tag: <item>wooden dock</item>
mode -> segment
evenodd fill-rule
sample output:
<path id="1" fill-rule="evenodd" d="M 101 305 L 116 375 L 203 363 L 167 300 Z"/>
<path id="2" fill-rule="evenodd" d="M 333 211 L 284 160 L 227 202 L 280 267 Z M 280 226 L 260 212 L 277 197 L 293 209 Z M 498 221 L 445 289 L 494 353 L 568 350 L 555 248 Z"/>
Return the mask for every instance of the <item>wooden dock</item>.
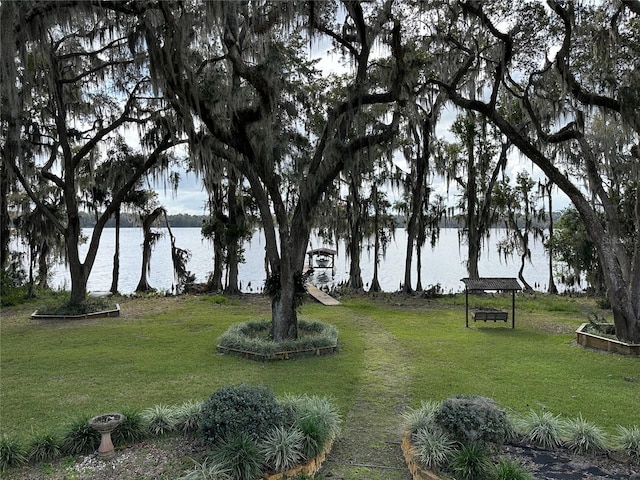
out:
<path id="1" fill-rule="evenodd" d="M 307 292 L 312 296 L 318 301 L 324 305 L 331 306 L 340 305 L 340 302 L 334 298 L 319 289 L 314 285 L 308 282 L 306 285 Z"/>

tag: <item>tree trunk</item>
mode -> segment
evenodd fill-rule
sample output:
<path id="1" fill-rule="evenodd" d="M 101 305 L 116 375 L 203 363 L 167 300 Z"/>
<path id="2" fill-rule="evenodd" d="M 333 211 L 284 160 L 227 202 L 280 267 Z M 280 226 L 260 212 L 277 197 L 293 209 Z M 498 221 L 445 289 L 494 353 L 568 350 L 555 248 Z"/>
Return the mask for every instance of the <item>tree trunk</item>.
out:
<path id="1" fill-rule="evenodd" d="M 379 238 L 377 220 L 376 222 L 376 231 L 374 243 L 374 270 L 373 277 L 369 291 L 372 292 L 379 292 L 382 290 L 379 282 L 378 275 L 379 265 L 380 251 L 380 243 Z"/>
<path id="2" fill-rule="evenodd" d="M 421 278 L 422 265 L 421 254 L 421 250 L 422 248 L 419 242 L 417 245 L 416 243 L 416 249 L 417 271 L 417 275 L 416 291 L 421 292 L 423 289 Z"/>
<path id="3" fill-rule="evenodd" d="M 38 259 L 39 266 L 38 267 L 38 275 L 39 279 L 38 286 L 39 289 L 49 289 L 48 279 L 49 275 L 49 263 L 48 258 L 50 250 L 49 243 L 45 237 L 42 242 Z"/>
<path id="4" fill-rule="evenodd" d="M 164 211 L 162 207 L 158 207 L 143 219 L 143 233 L 144 233 L 141 275 L 139 282 L 135 290 L 137 292 L 147 292 L 156 290 L 148 283 L 147 275 L 150 269 L 150 261 L 154 239 L 152 229 L 153 224 L 156 220 Z"/>
<path id="5" fill-rule="evenodd" d="M 412 286 L 411 273 L 413 254 L 413 246 L 415 245 L 416 237 L 416 219 L 412 210 L 412 212 L 407 227 L 407 244 L 405 260 L 404 277 L 402 288 L 402 292 L 409 294 L 413 292 Z M 418 283 L 420 275 L 418 270 Z"/>
<path id="6" fill-rule="evenodd" d="M 2 161 L 0 164 L 0 243 L 0 268 L 3 269 L 7 266 L 9 257 L 9 246 L 11 235 L 11 221 L 8 209 L 9 181 L 7 172 L 7 168 Z"/>
<path id="7" fill-rule="evenodd" d="M 120 241 L 120 209 L 119 206 L 115 213 L 115 247 L 113 260 L 112 279 L 112 283 L 110 288 L 110 292 L 114 295 L 118 294 L 119 272 Z"/>
<path id="8" fill-rule="evenodd" d="M 548 195 L 549 217 L 549 247 L 548 251 L 549 259 L 549 275 L 548 288 L 547 292 L 554 295 L 558 293 L 558 290 L 554 280 L 553 267 L 553 253 L 554 255 L 553 249 L 552 242 L 554 231 L 553 209 L 552 204 L 552 198 L 551 189 L 549 186 Z M 550 187 L 552 185 L 549 181 Z"/>
<path id="9" fill-rule="evenodd" d="M 222 281 L 224 260 L 224 249 L 222 240 L 219 235 L 215 235 L 213 239 L 214 257 L 214 268 L 208 283 L 208 289 L 212 291 L 223 291 L 223 285 Z"/>
<path id="10" fill-rule="evenodd" d="M 237 294 L 241 293 L 239 286 L 238 270 L 240 245 L 241 239 L 241 226 L 243 213 L 238 206 L 236 181 L 238 181 L 233 169 L 229 169 L 228 199 L 229 221 L 227 227 L 232 229 L 232 234 L 226 236 L 229 239 L 227 247 L 228 254 L 227 259 L 227 284 L 225 290 L 225 294 Z"/>

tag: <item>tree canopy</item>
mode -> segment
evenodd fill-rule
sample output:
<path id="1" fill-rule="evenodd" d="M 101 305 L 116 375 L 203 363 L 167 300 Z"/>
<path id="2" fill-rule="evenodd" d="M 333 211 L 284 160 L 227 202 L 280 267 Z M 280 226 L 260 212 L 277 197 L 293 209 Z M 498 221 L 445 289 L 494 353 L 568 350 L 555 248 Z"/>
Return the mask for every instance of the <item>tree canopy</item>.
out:
<path id="1" fill-rule="evenodd" d="M 365 203 L 371 202 L 372 234 L 379 252 L 387 238 L 380 212 L 386 201 L 381 189 L 403 185 L 410 238 L 404 290 L 411 291 L 412 248 L 418 251 L 444 211 L 438 200 L 430 207 L 430 183 L 436 175 L 446 175 L 462 186 L 471 271 L 479 254 L 480 239 L 494 213 L 492 191 L 504 178 L 505 165 L 518 154 L 528 159 L 571 200 L 593 243 L 620 338 L 640 339 L 640 243 L 634 225 L 639 225 L 640 80 L 637 61 L 640 56 L 640 2 L 633 0 L 611 2 L 429 1 L 400 0 L 299 2 L 295 1 L 184 1 L 58 2 L 34 0 L 2 3 L 2 103 L 2 152 L 3 232 L 7 217 L 6 197 L 12 188 L 21 189 L 65 239 L 75 301 L 82 300 L 102 228 L 143 176 L 166 167 L 169 149 L 182 141 L 189 146 L 186 160 L 202 176 L 228 232 L 237 232 L 228 255 L 237 257 L 243 224 L 243 191 L 249 192 L 265 232 L 272 301 L 273 339 L 297 337 L 296 298 L 311 229 L 327 226 L 327 209 L 319 207 L 330 198 L 344 198 L 354 255 L 364 240 Z M 95 179 L 96 168 L 111 161 L 108 147 L 135 133 L 143 161 L 125 180 L 108 177 L 111 198 L 98 215 L 89 255 L 82 261 L 77 254 L 83 192 Z M 459 141 L 442 150 L 434 135 L 444 106 L 460 114 L 454 129 Z M 313 51 L 325 44 L 342 64 L 339 74 L 321 71 Z M 528 203 L 533 186 L 518 194 L 515 178 L 498 193 L 513 203 Z M 53 214 L 53 202 L 63 205 L 63 218 Z M 516 215 L 514 208 L 503 207 L 503 216 Z M 215 189 L 224 184 L 225 199 Z M 354 270 L 353 283 L 363 283 Z M 526 252 L 526 236 L 518 242 Z M 405 164 L 405 175 L 394 170 Z"/>

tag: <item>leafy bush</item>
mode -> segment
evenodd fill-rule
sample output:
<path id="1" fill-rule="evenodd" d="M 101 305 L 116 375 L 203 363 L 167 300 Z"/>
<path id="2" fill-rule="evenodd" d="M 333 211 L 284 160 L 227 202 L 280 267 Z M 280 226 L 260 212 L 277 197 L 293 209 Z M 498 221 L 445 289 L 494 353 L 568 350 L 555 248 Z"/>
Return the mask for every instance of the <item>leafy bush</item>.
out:
<path id="1" fill-rule="evenodd" d="M 511 459 L 503 458 L 495 466 L 495 473 L 493 477 L 496 480 L 534 480 L 532 474 L 526 470 L 524 466 Z"/>
<path id="2" fill-rule="evenodd" d="M 30 444 L 28 449 L 30 461 L 39 462 L 51 460 L 60 456 L 61 450 L 61 444 L 59 439 L 52 435 L 44 434 L 33 439 Z"/>
<path id="3" fill-rule="evenodd" d="M 475 443 L 490 444 L 500 447 L 511 433 L 512 429 L 505 412 L 491 399 L 480 396 L 456 396 L 443 401 L 434 416 L 435 424 L 457 441 L 464 445 L 469 445 Z"/>
<path id="4" fill-rule="evenodd" d="M 163 405 L 157 405 L 142 412 L 142 419 L 147 425 L 147 430 L 153 435 L 162 436 L 176 430 L 177 415 L 176 410 L 174 407 Z"/>
<path id="5" fill-rule="evenodd" d="M 208 400 L 202 404 L 202 422 L 200 430 L 204 437 L 212 444 L 217 444 L 229 438 L 235 434 L 245 434 L 251 439 L 256 441 L 262 438 L 275 427 L 287 424 L 287 415 L 285 410 L 277 401 L 271 390 L 263 386 L 250 386 L 243 384 L 223 387 L 214 392 Z"/>
<path id="6" fill-rule="evenodd" d="M 419 429 L 428 429 L 433 428 L 435 413 L 440 407 L 440 402 L 435 402 L 427 401 L 422 403 L 421 407 L 416 409 L 411 409 L 403 414 L 403 430 L 412 434 L 416 433 Z"/>
<path id="7" fill-rule="evenodd" d="M 613 444 L 617 450 L 619 450 L 629 458 L 634 463 L 640 464 L 640 427 L 634 426 L 629 428 L 621 426 L 618 426 L 618 432 L 613 439 Z"/>
<path id="8" fill-rule="evenodd" d="M 110 434 L 114 445 L 125 445 L 137 442 L 143 439 L 147 434 L 146 423 L 141 413 L 133 410 L 123 411 L 125 417 L 122 423 Z"/>
<path id="9" fill-rule="evenodd" d="M 176 429 L 186 434 L 198 431 L 200 427 L 202 418 L 202 402 L 196 402 L 188 401 L 177 407 L 175 411 L 176 415 Z"/>
<path id="10" fill-rule="evenodd" d="M 456 451 L 456 443 L 445 433 L 438 429 L 421 428 L 412 435 L 412 442 L 416 450 L 416 456 L 420 463 L 428 469 L 436 471 L 447 465 Z"/>
<path id="11" fill-rule="evenodd" d="M 563 432 L 565 423 L 559 416 L 555 416 L 551 413 L 547 411 L 539 413 L 532 410 L 529 414 L 521 418 L 517 421 L 518 429 L 527 442 L 549 449 L 555 448 L 561 445 Z"/>
<path id="12" fill-rule="evenodd" d="M 238 433 L 230 433 L 223 438 L 217 445 L 213 453 L 213 461 L 223 469 L 229 472 L 230 477 L 234 480 L 254 480 L 260 476 L 264 458 L 255 441 L 250 435 L 240 430 Z"/>
<path id="13" fill-rule="evenodd" d="M 0 472 L 4 472 L 9 468 L 18 466 L 23 464 L 26 462 L 27 458 L 26 450 L 23 444 L 14 439 L 4 436 L 0 437 Z"/>
<path id="14" fill-rule="evenodd" d="M 494 467 L 490 459 L 488 451 L 483 444 L 477 443 L 470 443 L 462 446 L 454 455 L 451 462 L 451 466 L 458 480 L 477 480 L 491 478 L 492 471 Z"/>
<path id="15" fill-rule="evenodd" d="M 295 466 L 301 462 L 303 458 L 303 445 L 304 433 L 295 426 L 291 427 L 277 426 L 272 430 L 260 444 L 260 450 L 268 467 L 274 472 L 283 472 Z"/>
<path id="16" fill-rule="evenodd" d="M 606 449 L 607 438 L 605 432 L 599 427 L 579 416 L 578 418 L 567 421 L 565 427 L 567 447 L 572 451 L 580 454 L 601 452 Z"/>
<path id="17" fill-rule="evenodd" d="M 88 424 L 90 417 L 83 417 L 74 421 L 68 426 L 67 431 L 63 438 L 62 445 L 62 451 L 67 454 L 71 455 L 75 455 L 87 453 L 93 453 L 99 447 L 101 436 L 97 431 L 91 428 Z"/>

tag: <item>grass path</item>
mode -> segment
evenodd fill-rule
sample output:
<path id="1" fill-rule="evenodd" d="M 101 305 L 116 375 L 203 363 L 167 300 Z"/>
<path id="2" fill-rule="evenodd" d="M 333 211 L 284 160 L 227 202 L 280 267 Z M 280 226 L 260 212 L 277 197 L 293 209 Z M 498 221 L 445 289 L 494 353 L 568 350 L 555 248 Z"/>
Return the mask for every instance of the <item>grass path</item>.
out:
<path id="1" fill-rule="evenodd" d="M 400 430 L 401 414 L 408 405 L 406 394 L 410 378 L 409 365 L 409 357 L 392 335 L 373 319 L 356 315 L 353 320 L 364 338 L 364 363 L 358 391 L 355 397 L 354 402 L 344 420 L 342 434 L 336 441 L 330 454 L 320 473 L 321 478 L 357 480 L 405 480 L 410 477 L 400 451 Z"/>

